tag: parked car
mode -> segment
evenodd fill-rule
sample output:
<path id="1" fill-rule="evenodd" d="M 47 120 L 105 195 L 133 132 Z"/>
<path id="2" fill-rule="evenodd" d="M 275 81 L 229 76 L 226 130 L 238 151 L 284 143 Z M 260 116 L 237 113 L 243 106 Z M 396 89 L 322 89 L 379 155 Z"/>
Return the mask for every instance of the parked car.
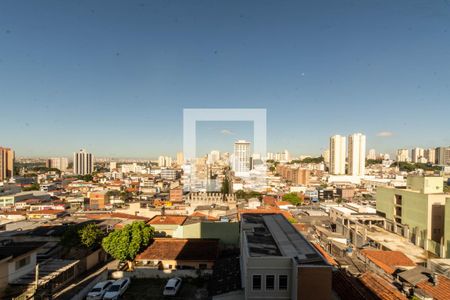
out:
<path id="1" fill-rule="evenodd" d="M 123 295 L 129 286 L 131 282 L 131 278 L 126 277 L 115 281 L 110 287 L 104 295 L 103 299 L 106 300 L 116 300 L 122 295 Z"/>
<path id="2" fill-rule="evenodd" d="M 173 278 L 169 279 L 165 286 L 163 293 L 164 296 L 175 296 L 181 287 L 182 281 L 182 279 L 178 277 Z"/>
<path id="3" fill-rule="evenodd" d="M 114 281 L 115 280 L 108 280 L 106 281 L 100 282 L 95 285 L 87 295 L 86 299 L 89 300 L 101 300 L 106 292 L 110 287 Z"/>

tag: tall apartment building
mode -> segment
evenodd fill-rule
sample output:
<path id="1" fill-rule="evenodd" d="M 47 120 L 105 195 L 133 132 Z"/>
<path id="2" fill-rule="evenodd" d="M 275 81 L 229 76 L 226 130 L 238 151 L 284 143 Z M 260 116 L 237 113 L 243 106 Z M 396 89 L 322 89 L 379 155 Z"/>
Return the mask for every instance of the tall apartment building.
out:
<path id="1" fill-rule="evenodd" d="M 345 136 L 335 135 L 330 138 L 330 173 L 334 175 L 345 175 L 346 150 L 346 140 Z"/>
<path id="2" fill-rule="evenodd" d="M 161 167 L 171 167 L 172 163 L 172 158 L 167 156 L 159 156 L 158 161 L 158 166 Z"/>
<path id="3" fill-rule="evenodd" d="M 411 152 L 411 158 L 413 163 L 416 163 L 423 162 L 424 156 L 424 149 L 420 148 L 413 148 Z"/>
<path id="4" fill-rule="evenodd" d="M 437 164 L 442 165 L 450 165 L 450 147 L 439 147 L 437 148 L 436 149 L 436 156 Z"/>
<path id="5" fill-rule="evenodd" d="M 66 171 L 68 167 L 68 158 L 64 157 L 53 157 L 55 158 L 51 158 L 46 161 L 46 167 L 49 168 L 53 168 L 57 169 L 61 171 Z"/>
<path id="6" fill-rule="evenodd" d="M 73 164 L 74 174 L 79 175 L 83 175 L 92 174 L 93 170 L 94 162 L 94 158 L 93 154 L 86 152 L 86 150 L 82 149 L 78 152 L 75 152 L 73 158 Z"/>
<path id="7" fill-rule="evenodd" d="M 366 144 L 366 136 L 361 133 L 356 133 L 348 136 L 348 163 L 349 161 L 348 171 L 349 175 L 356 176 L 365 176 L 365 166 Z"/>
<path id="8" fill-rule="evenodd" d="M 424 149 L 424 156 L 428 163 L 436 164 L 436 150 L 434 148 Z"/>
<path id="9" fill-rule="evenodd" d="M 212 150 L 208 155 L 208 163 L 213 164 L 216 162 L 218 162 L 220 159 L 220 151 L 216 150 Z"/>
<path id="10" fill-rule="evenodd" d="M 177 154 L 176 161 L 178 166 L 182 166 L 184 163 L 184 153 L 182 152 L 177 152 Z"/>
<path id="11" fill-rule="evenodd" d="M 250 142 L 243 140 L 239 140 L 234 143 L 234 165 L 233 163 L 235 173 L 237 174 L 241 173 L 246 173 L 250 171 L 250 165 L 251 159 L 250 161 L 251 156 L 250 151 Z"/>
<path id="12" fill-rule="evenodd" d="M 287 181 L 289 181 L 294 185 L 303 185 L 305 186 L 309 184 L 310 174 L 310 170 L 298 167 L 298 166 L 285 165 L 279 164 L 276 168 L 277 173 L 280 174 L 281 177 Z"/>
<path id="13" fill-rule="evenodd" d="M 322 154 L 323 160 L 324 158 L 324 162 L 328 167 L 330 160 L 330 151 L 329 149 L 325 149 Z"/>
<path id="14" fill-rule="evenodd" d="M 111 161 L 109 166 L 110 172 L 113 172 L 116 168 L 117 170 L 117 162 L 113 161 Z"/>
<path id="15" fill-rule="evenodd" d="M 376 150 L 374 149 L 370 149 L 368 152 L 367 159 L 374 160 L 376 160 L 377 156 L 376 155 Z"/>
<path id="16" fill-rule="evenodd" d="M 398 149 L 396 159 L 397 157 L 397 162 L 408 162 L 410 161 L 409 157 L 409 153 L 408 149 Z"/>
<path id="17" fill-rule="evenodd" d="M 0 181 L 3 181 L 13 177 L 14 167 L 14 159 L 15 155 L 13 150 L 9 148 L 6 148 L 0 147 Z"/>

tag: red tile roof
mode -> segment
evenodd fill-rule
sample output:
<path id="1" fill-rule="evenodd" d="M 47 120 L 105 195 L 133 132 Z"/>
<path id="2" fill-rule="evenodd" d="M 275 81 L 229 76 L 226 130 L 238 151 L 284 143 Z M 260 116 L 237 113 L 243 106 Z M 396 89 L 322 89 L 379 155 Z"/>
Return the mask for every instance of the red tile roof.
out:
<path id="1" fill-rule="evenodd" d="M 401 293 L 398 289 L 389 282 L 378 275 L 374 273 L 370 272 L 366 272 L 358 278 L 360 282 L 364 284 L 366 288 L 367 288 L 373 293 L 381 300 L 407 300 L 407 297 Z"/>
<path id="2" fill-rule="evenodd" d="M 436 285 L 434 285 L 428 281 L 423 281 L 417 284 L 417 286 L 431 296 L 436 300 L 446 300 L 450 299 L 450 279 L 446 277 L 441 275 L 437 275 L 438 280 Z"/>
<path id="3" fill-rule="evenodd" d="M 136 258 L 136 260 L 174 260 L 197 261 L 215 261 L 218 255 L 219 245 L 219 239 L 189 239 L 167 238 L 155 238 L 151 244 L 141 253 Z"/>
<path id="4" fill-rule="evenodd" d="M 392 251 L 370 250 L 361 250 L 361 254 L 365 256 L 379 267 L 389 274 L 393 274 L 398 267 L 413 267 L 417 265 L 403 253 L 399 251 Z"/>
<path id="5" fill-rule="evenodd" d="M 328 252 L 324 250 L 320 244 L 316 243 L 312 243 L 313 245 L 331 265 L 337 266 L 338 264 L 334 259 Z"/>
<path id="6" fill-rule="evenodd" d="M 263 199 L 263 204 L 269 206 L 275 206 L 276 200 L 276 198 L 271 196 L 264 196 Z"/>
<path id="7" fill-rule="evenodd" d="M 153 225 L 182 225 L 185 221 L 187 217 L 186 216 L 176 215 L 158 215 L 154 217 L 148 222 L 148 224 Z"/>
<path id="8" fill-rule="evenodd" d="M 218 218 L 208 215 L 198 211 L 193 212 L 190 216 L 195 217 L 200 217 L 205 218 L 210 221 L 214 221 L 218 220 Z"/>

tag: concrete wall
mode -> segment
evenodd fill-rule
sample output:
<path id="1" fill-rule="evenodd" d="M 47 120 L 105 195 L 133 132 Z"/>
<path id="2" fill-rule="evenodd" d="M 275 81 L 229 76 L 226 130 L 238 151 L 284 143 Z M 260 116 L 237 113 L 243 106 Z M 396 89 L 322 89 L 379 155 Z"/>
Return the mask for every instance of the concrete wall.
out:
<path id="1" fill-rule="evenodd" d="M 8 263 L 8 281 L 11 282 L 33 271 L 36 265 L 36 255 L 37 251 L 33 251 L 35 252 L 28 253 L 15 258 Z M 18 269 L 16 269 L 16 262 L 28 257 L 29 257 L 29 263 L 25 266 Z M 6 274 L 2 274 L 3 276 Z"/>
<path id="2" fill-rule="evenodd" d="M 183 226 L 182 238 L 216 238 L 220 240 L 220 244 L 223 245 L 238 246 L 239 240 L 239 223 L 235 222 L 203 222 L 199 223 L 196 223 Z"/>
<path id="3" fill-rule="evenodd" d="M 318 300 L 327 300 L 331 299 L 332 281 L 332 271 L 331 267 L 323 266 L 310 266 L 307 265 L 303 266 L 298 266 L 298 280 L 297 299 L 302 300 L 307 300 L 311 299 Z"/>
<path id="4" fill-rule="evenodd" d="M 291 258 L 285 257 L 247 257 L 246 274 L 244 279 L 245 283 L 245 289 L 246 299 L 290 299 L 294 286 L 292 271 L 292 262 Z M 288 290 L 278 290 L 278 281 L 279 275 L 288 275 Z M 262 286 L 261 290 L 253 290 L 252 283 L 253 275 L 261 275 L 262 281 Z M 275 290 L 267 290 L 265 283 L 267 275 L 275 275 Z"/>
<path id="5" fill-rule="evenodd" d="M 444 243 L 445 251 L 444 250 L 446 259 L 447 258 L 450 258 L 450 197 L 446 199 L 445 212 L 444 234 L 443 243 Z"/>

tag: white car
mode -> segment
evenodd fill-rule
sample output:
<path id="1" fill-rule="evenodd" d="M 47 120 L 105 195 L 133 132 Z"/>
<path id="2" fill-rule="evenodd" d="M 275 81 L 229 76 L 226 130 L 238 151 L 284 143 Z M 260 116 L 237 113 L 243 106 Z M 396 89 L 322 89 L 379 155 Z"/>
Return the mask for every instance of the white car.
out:
<path id="1" fill-rule="evenodd" d="M 169 280 L 165 286 L 163 293 L 164 296 L 175 296 L 181 287 L 182 281 L 182 279 L 178 277 L 177 277 L 169 279 Z"/>
<path id="2" fill-rule="evenodd" d="M 86 299 L 89 300 L 101 300 L 106 292 L 110 287 L 114 281 L 115 280 L 108 280 L 106 281 L 100 282 L 95 285 L 87 295 Z"/>
<path id="3" fill-rule="evenodd" d="M 129 286 L 131 282 L 130 278 L 125 277 L 125 278 L 120 279 L 115 281 L 106 292 L 103 297 L 104 300 L 116 300 L 126 291 Z"/>

